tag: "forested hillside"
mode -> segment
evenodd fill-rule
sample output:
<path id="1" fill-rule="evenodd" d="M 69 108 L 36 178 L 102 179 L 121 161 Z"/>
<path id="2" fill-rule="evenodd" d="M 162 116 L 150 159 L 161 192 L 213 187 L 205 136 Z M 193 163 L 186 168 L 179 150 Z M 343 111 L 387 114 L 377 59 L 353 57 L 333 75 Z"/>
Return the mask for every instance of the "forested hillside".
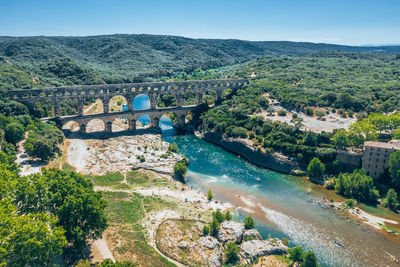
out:
<path id="1" fill-rule="evenodd" d="M 173 36 L 141 35 L 106 35 L 102 36 L 76 37 L 0 37 L 0 56 L 17 64 L 30 76 L 42 76 L 42 79 L 37 80 L 34 86 L 84 83 L 98 83 L 102 82 L 111 83 L 139 81 L 151 77 L 168 76 L 177 71 L 184 71 L 189 72 L 199 68 L 206 69 L 235 64 L 251 60 L 262 55 L 289 56 L 301 56 L 320 51 L 344 51 L 361 52 L 400 53 L 400 47 L 358 47 L 324 44 L 285 42 L 255 42 L 236 40 L 193 39 Z M 65 77 L 65 69 L 70 70 L 74 77 Z M 54 67 L 55 63 L 66 64 L 66 68 Z M 88 73 L 90 77 L 84 79 L 79 72 L 84 74 Z"/>

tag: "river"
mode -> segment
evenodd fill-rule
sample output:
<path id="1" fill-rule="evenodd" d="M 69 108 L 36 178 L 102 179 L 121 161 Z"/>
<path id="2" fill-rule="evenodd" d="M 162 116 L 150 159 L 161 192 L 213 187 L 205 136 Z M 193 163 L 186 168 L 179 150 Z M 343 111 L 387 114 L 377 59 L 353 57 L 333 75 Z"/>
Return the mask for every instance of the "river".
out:
<path id="1" fill-rule="evenodd" d="M 240 220 L 249 215 L 256 219 L 257 229 L 266 239 L 269 233 L 272 237 L 288 238 L 292 246 L 297 245 L 303 246 L 305 250 L 314 250 L 322 266 L 399 266 L 392 262 L 386 252 L 400 257 L 400 245 L 399 238 L 376 232 L 367 226 L 347 216 L 329 208 L 319 205 L 323 195 L 317 186 L 311 184 L 304 178 L 282 174 L 266 169 L 260 168 L 217 146 L 192 135 L 181 135 L 177 136 L 171 126 L 171 120 L 163 116 L 160 122 L 163 132 L 164 140 L 176 143 L 181 153 L 189 159 L 187 185 L 205 192 L 210 188 L 213 192 L 216 199 L 232 203 L 236 207 L 233 219 Z M 340 247 L 334 243 L 335 239 L 344 244 L 345 248 Z M 308 195 L 306 191 L 308 187 L 313 187 L 312 193 Z"/>

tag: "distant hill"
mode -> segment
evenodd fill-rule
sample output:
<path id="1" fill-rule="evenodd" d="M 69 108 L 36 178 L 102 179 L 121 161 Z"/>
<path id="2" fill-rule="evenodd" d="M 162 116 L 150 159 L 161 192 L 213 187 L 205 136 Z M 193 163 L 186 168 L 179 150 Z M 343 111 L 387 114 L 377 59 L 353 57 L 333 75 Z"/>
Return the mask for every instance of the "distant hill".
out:
<path id="1" fill-rule="evenodd" d="M 112 35 L 77 37 L 0 37 L 0 56 L 18 65 L 23 71 L 32 76 L 42 76 L 47 84 L 99 83 L 104 82 L 108 83 L 138 81 L 148 76 L 158 76 L 167 75 L 179 71 L 191 71 L 198 68 L 207 69 L 244 62 L 265 55 L 290 56 L 300 56 L 323 51 L 371 52 L 378 53 L 400 53 L 400 46 L 362 47 L 312 43 L 279 41 L 257 42 L 237 40 L 202 39 L 193 39 L 173 36 L 155 35 L 119 35 Z M 66 64 L 66 67 L 60 66 L 55 64 Z"/>

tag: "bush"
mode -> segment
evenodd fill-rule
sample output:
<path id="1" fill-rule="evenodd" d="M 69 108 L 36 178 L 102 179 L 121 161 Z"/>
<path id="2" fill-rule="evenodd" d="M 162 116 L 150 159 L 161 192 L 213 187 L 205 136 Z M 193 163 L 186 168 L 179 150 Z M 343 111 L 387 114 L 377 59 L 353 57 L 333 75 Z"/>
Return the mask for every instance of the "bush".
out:
<path id="1" fill-rule="evenodd" d="M 227 222 L 228 221 L 232 220 L 232 216 L 229 210 L 227 210 L 224 216 L 224 218 Z"/>
<path id="2" fill-rule="evenodd" d="M 204 225 L 203 228 L 203 235 L 205 235 L 205 236 L 209 234 L 210 232 L 210 227 L 208 225 Z"/>
<path id="3" fill-rule="evenodd" d="M 281 116 L 286 116 L 287 112 L 286 111 L 281 109 L 281 110 L 278 111 L 278 115 Z"/>
<path id="4" fill-rule="evenodd" d="M 253 229 L 255 227 L 255 223 L 254 219 L 250 216 L 249 216 L 244 219 L 244 223 L 245 229 Z"/>
<path id="5" fill-rule="evenodd" d="M 207 194 L 207 198 L 210 202 L 212 200 L 214 196 L 213 195 L 211 191 L 212 190 L 208 190 Z"/>
<path id="6" fill-rule="evenodd" d="M 210 229 L 210 234 L 215 237 L 219 236 L 218 235 L 219 227 L 220 223 L 217 221 L 219 220 L 213 219 L 210 224 L 209 231 Z"/>
<path id="7" fill-rule="evenodd" d="M 228 264 L 234 264 L 238 261 L 239 257 L 238 254 L 240 251 L 239 247 L 234 243 L 232 242 L 228 242 L 225 249 L 224 254 L 225 258 L 225 262 Z"/>
<path id="8" fill-rule="evenodd" d="M 168 150 L 168 151 L 176 153 L 178 153 L 178 148 L 176 144 L 177 143 L 171 143 L 170 145 L 169 143 Z"/>
<path id="9" fill-rule="evenodd" d="M 307 251 L 303 256 L 303 262 L 302 267 L 317 267 L 318 265 L 317 261 L 317 257 L 316 257 L 314 252 L 310 251 Z"/>
<path id="10" fill-rule="evenodd" d="M 174 169 L 174 173 L 179 179 L 184 180 L 184 176 L 186 175 L 187 171 L 187 167 L 184 163 L 178 162 L 180 163 L 176 163 L 173 168 Z"/>
<path id="11" fill-rule="evenodd" d="M 306 115 L 309 116 L 313 116 L 314 114 L 314 109 L 311 107 L 306 107 L 304 110 Z"/>
<path id="12" fill-rule="evenodd" d="M 325 113 L 323 111 L 317 110 L 315 113 L 315 114 L 320 120 L 324 115 L 325 117 Z"/>
<path id="13" fill-rule="evenodd" d="M 290 259 L 295 262 L 302 262 L 303 260 L 303 251 L 302 247 L 298 246 L 296 247 L 290 248 L 288 251 L 289 255 L 289 259 Z"/>
<path id="14" fill-rule="evenodd" d="M 349 208 L 351 209 L 355 207 L 355 203 L 353 199 L 346 199 L 345 201 L 345 205 Z"/>

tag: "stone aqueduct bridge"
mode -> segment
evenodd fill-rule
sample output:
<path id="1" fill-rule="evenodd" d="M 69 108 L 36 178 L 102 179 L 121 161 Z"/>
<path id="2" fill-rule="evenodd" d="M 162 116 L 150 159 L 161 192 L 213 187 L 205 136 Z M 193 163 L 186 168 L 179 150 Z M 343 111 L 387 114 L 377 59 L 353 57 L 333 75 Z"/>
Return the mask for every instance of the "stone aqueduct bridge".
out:
<path id="1" fill-rule="evenodd" d="M 54 112 L 62 124 L 72 121 L 78 122 L 81 132 L 86 132 L 86 127 L 89 122 L 94 119 L 101 119 L 105 124 L 105 130 L 111 133 L 113 119 L 122 117 L 128 119 L 129 130 L 136 130 L 136 120 L 142 115 L 147 114 L 151 117 L 152 125 L 158 127 L 161 116 L 170 112 L 174 113 L 180 126 L 184 125 L 186 115 L 202 103 L 203 95 L 208 91 L 214 91 L 216 96 L 217 104 L 221 100 L 223 91 L 229 88 L 234 89 L 247 86 L 249 84 L 248 80 L 242 79 L 225 79 L 223 80 L 206 80 L 174 82 L 157 82 L 114 84 L 89 85 L 35 89 L 9 91 L 9 95 L 10 99 L 20 102 L 28 106 L 29 110 L 33 110 L 36 102 L 43 101 L 51 101 L 54 105 Z M 68 99 L 77 100 L 78 106 L 78 115 L 60 117 L 58 112 L 61 102 Z M 85 100 L 91 98 L 98 98 L 102 100 L 104 113 L 87 115 L 83 113 Z M 109 105 L 111 98 L 118 95 L 125 97 L 128 104 L 128 110 L 121 112 L 109 112 Z M 175 97 L 176 103 L 176 107 L 162 108 L 157 107 L 157 97 L 166 93 L 170 93 Z M 133 101 L 135 97 L 142 94 L 148 95 L 150 102 L 150 109 L 140 110 L 134 110 L 133 105 Z M 195 93 L 196 97 L 196 105 L 188 106 L 182 106 L 183 97 L 186 91 L 191 91 Z"/>

